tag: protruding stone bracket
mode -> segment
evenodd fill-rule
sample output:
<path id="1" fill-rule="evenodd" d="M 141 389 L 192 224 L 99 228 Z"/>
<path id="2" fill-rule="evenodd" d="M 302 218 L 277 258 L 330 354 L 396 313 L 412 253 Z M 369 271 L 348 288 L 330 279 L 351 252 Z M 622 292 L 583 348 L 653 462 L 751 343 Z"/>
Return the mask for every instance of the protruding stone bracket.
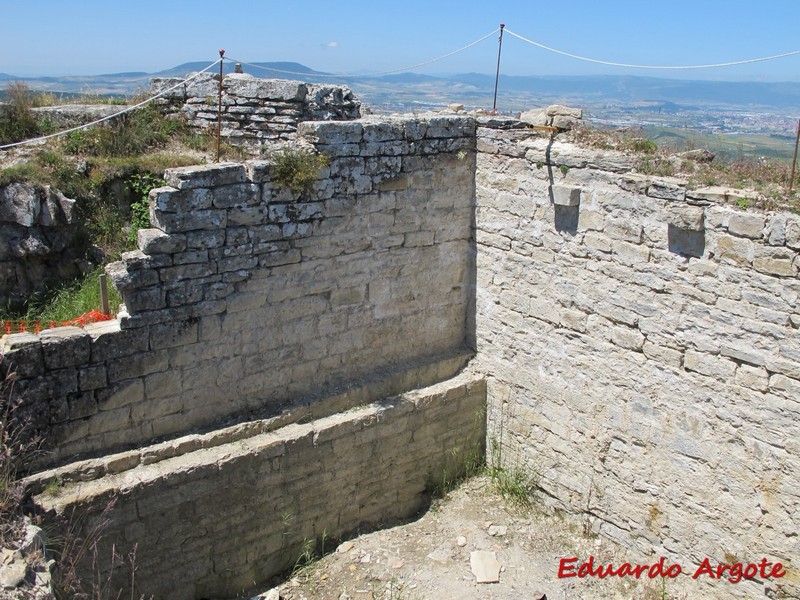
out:
<path id="1" fill-rule="evenodd" d="M 574 207 L 580 205 L 581 187 L 560 184 L 556 184 L 551 187 L 552 193 L 553 203 L 558 206 L 569 206 Z"/>

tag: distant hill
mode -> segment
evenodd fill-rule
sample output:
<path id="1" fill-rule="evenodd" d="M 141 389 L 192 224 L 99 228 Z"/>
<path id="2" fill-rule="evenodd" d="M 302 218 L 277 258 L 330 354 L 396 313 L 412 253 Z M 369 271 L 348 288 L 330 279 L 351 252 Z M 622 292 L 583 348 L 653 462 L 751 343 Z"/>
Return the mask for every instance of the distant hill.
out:
<path id="1" fill-rule="evenodd" d="M 661 104 L 664 111 L 676 111 L 685 106 L 790 109 L 800 109 L 800 82 L 769 83 L 678 80 L 639 76 L 513 76 L 505 75 L 500 77 L 499 96 L 509 108 L 556 102 L 569 102 L 585 106 L 606 102 L 634 106 L 640 103 Z M 244 65 L 244 71 L 256 76 L 347 84 L 367 103 L 429 104 L 434 105 L 455 101 L 486 105 L 494 90 L 494 76 L 489 74 L 467 73 L 448 76 L 403 73 L 372 77 L 332 75 L 312 69 L 300 63 L 285 62 L 256 62 Z M 154 73 L 128 72 L 89 76 L 39 77 L 20 77 L 0 72 L 0 81 L 23 80 L 33 89 L 68 93 L 129 94 L 146 86 L 151 77 L 181 77 L 208 67 L 209 61 L 193 61 Z M 223 73 L 233 73 L 234 63 L 226 60 Z"/>
<path id="2" fill-rule="evenodd" d="M 247 65 L 244 69 L 256 76 L 270 77 L 277 78 L 282 74 L 284 79 L 289 74 L 297 73 L 313 75 L 321 73 L 299 63 L 291 62 L 255 62 L 251 64 L 259 68 L 253 68 Z M 166 70 L 151 74 L 154 77 L 183 77 L 190 73 L 200 71 L 208 67 L 211 62 L 201 62 L 188 62 Z M 234 73 L 235 64 L 229 61 L 224 61 L 223 74 Z M 217 73 L 219 69 L 217 65 L 212 71 Z"/>

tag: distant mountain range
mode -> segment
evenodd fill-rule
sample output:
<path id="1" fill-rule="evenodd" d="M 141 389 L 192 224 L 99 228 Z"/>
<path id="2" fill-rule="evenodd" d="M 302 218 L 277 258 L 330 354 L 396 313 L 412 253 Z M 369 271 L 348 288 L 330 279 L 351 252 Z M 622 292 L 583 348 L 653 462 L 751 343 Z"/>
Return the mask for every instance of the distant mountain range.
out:
<path id="1" fill-rule="evenodd" d="M 800 110 L 800 82 L 771 83 L 676 80 L 636 76 L 500 76 L 498 107 L 516 111 L 522 107 L 558 102 L 597 106 L 605 103 L 624 104 L 631 106 L 661 104 L 663 110 L 677 110 L 678 106 L 707 107 L 728 107 L 778 110 L 789 115 L 790 110 Z M 333 76 L 294 62 L 260 62 L 244 65 L 244 70 L 258 77 L 268 77 L 347 84 L 368 104 L 379 105 L 445 104 L 453 101 L 478 106 L 490 105 L 495 81 L 492 75 L 473 73 L 439 76 L 410 73 L 377 76 Z M 209 63 L 200 61 L 185 63 L 156 73 L 130 72 L 89 76 L 23 77 L 0 73 L 0 81 L 24 81 L 33 89 L 70 94 L 87 93 L 106 95 L 124 95 L 145 88 L 152 77 L 180 77 L 207 67 Z M 233 63 L 225 61 L 224 72 L 229 74 L 234 68 Z"/>

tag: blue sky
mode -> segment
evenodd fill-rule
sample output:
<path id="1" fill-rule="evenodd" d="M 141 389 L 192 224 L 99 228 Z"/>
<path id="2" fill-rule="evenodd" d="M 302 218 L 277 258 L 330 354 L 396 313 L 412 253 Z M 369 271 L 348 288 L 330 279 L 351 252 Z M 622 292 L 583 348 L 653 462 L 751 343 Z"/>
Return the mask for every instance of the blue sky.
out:
<path id="1" fill-rule="evenodd" d="M 229 57 L 245 61 L 297 61 L 320 71 L 356 73 L 386 71 L 419 63 L 455 50 L 486 35 L 503 22 L 512 32 L 567 52 L 615 62 L 668 65 L 702 64 L 735 61 L 800 50 L 800 0 L 750 2 L 705 0 L 632 1 L 572 0 L 568 2 L 545 1 L 331 0 L 227 0 L 209 1 L 97 0 L 0 0 L 0 71 L 20 76 L 41 75 L 91 74 L 128 71 L 159 71 L 187 61 L 215 61 L 218 48 L 225 48 Z M 504 36 L 502 72 L 511 75 L 626 74 L 726 80 L 769 80 L 800 81 L 800 55 L 752 65 L 701 71 L 643 71 L 596 65 L 549 53 L 508 35 Z M 414 71 L 433 74 L 464 72 L 494 73 L 498 39 L 494 36 L 471 49 Z"/>

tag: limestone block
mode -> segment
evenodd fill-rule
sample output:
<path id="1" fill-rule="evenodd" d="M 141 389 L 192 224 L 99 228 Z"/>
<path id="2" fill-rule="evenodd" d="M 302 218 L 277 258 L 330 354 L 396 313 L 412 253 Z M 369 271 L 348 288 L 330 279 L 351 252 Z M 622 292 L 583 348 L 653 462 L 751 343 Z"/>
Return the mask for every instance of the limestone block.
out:
<path id="1" fill-rule="evenodd" d="M 170 213 L 155 209 L 151 211 L 151 222 L 157 227 L 167 233 L 183 232 L 187 232 L 195 230 L 223 230 L 227 224 L 227 211 L 215 209 L 199 210 L 187 213 Z"/>
<path id="2" fill-rule="evenodd" d="M 180 190 L 194 188 L 205 188 L 245 182 L 247 173 L 244 165 L 235 163 L 220 163 L 202 166 L 195 166 L 167 169 L 164 176 L 167 185 Z"/>
<path id="3" fill-rule="evenodd" d="M 716 357 L 712 355 L 692 350 L 687 350 L 685 354 L 683 363 L 684 367 L 687 371 L 694 371 L 707 376 L 713 377 L 722 381 L 731 381 L 735 374 L 736 368 L 736 364 L 730 361 Z"/>
<path id="4" fill-rule="evenodd" d="M 755 239 L 761 239 L 764 230 L 766 220 L 764 215 L 746 213 L 737 213 L 730 216 L 728 228 L 730 233 L 737 236 Z"/>
<path id="5" fill-rule="evenodd" d="M 717 239 L 718 256 L 721 261 L 744 266 L 748 266 L 752 264 L 754 257 L 754 248 L 753 243 L 749 240 L 726 235 L 719 235 Z"/>
<path id="6" fill-rule="evenodd" d="M 556 184 L 552 186 L 553 201 L 555 205 L 564 206 L 577 206 L 580 204 L 581 192 L 581 188 L 579 187 L 560 184 Z"/>
<path id="7" fill-rule="evenodd" d="M 90 336 L 82 329 L 78 327 L 58 327 L 43 331 L 40 336 L 45 366 L 49 369 L 57 369 L 78 366 L 89 362 L 90 354 Z"/>
<path id="8" fill-rule="evenodd" d="M 615 259 L 626 265 L 634 265 L 649 262 L 651 253 L 651 249 L 649 247 L 616 240 L 612 242 L 612 254 Z"/>
<path id="9" fill-rule="evenodd" d="M 633 222 L 628 219 L 607 217 L 605 223 L 604 233 L 610 237 L 615 239 L 638 244 L 642 243 L 643 230 L 642 226 L 637 222 Z"/>
<path id="10" fill-rule="evenodd" d="M 207 231 L 191 231 L 186 234 L 187 248 L 194 249 L 208 249 L 222 247 L 226 241 L 226 231 L 222 230 L 209 230 Z"/>
<path id="11" fill-rule="evenodd" d="M 81 368 L 78 372 L 78 380 L 79 390 L 84 391 L 92 390 L 104 387 L 107 383 L 107 377 L 105 365 L 94 365 Z"/>
<path id="12" fill-rule="evenodd" d="M 675 178 L 653 178 L 647 189 L 647 196 L 680 202 L 686 199 L 686 182 Z"/>
<path id="13" fill-rule="evenodd" d="M 705 214 L 702 207 L 693 206 L 681 204 L 670 204 L 667 208 L 667 222 L 672 225 L 680 229 L 695 231 L 703 231 Z"/>
<path id="14" fill-rule="evenodd" d="M 797 276 L 800 266 L 797 261 L 798 253 L 786 247 L 770 247 L 756 246 L 755 251 L 755 257 L 753 261 L 753 267 L 758 271 L 765 274 L 783 277 L 793 277 Z"/>
<path id="15" fill-rule="evenodd" d="M 328 122 L 317 121 L 299 123 L 297 131 L 298 135 L 320 144 L 324 144 L 335 146 L 342 144 L 349 144 L 361 142 L 363 138 L 363 125 L 360 123 L 350 123 Z"/>
<path id="16" fill-rule="evenodd" d="M 183 251 L 186 247 L 186 236 L 182 234 L 168 234 L 158 229 L 139 229 L 137 232 L 137 239 L 139 248 L 143 253 L 148 255 L 165 253 L 169 254 Z"/>
<path id="17" fill-rule="evenodd" d="M 800 219 L 794 215 L 786 216 L 785 235 L 785 244 L 790 247 L 796 250 L 800 250 Z"/>
<path id="18" fill-rule="evenodd" d="M 227 208 L 255 206 L 261 203 L 261 188 L 258 184 L 242 183 L 214 187 L 210 192 L 213 207 L 225 209 Z"/>
<path id="19" fill-rule="evenodd" d="M 743 386 L 761 392 L 766 392 L 769 388 L 769 373 L 762 367 L 755 367 L 745 364 L 741 364 L 737 369 L 735 377 L 735 384 Z"/>
<path id="20" fill-rule="evenodd" d="M 539 109 L 534 109 L 522 112 L 520 116 L 520 121 L 537 126 L 545 126 L 550 124 L 546 108 L 541 108 Z"/>

